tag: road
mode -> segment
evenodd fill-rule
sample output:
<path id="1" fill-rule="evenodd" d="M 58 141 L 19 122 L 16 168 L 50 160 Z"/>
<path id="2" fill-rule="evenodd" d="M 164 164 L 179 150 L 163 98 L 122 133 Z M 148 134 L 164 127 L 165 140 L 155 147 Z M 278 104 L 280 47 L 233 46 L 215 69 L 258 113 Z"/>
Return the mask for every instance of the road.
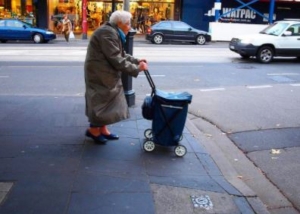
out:
<path id="1" fill-rule="evenodd" d="M 193 101 L 189 110 L 190 114 L 205 122 L 198 123 L 198 128 L 207 134 L 208 138 L 214 139 L 227 155 L 232 164 L 241 175 L 245 183 L 255 190 L 260 197 L 274 213 L 285 210 L 285 213 L 297 213 L 288 203 L 292 204 L 296 209 L 300 210 L 300 167 L 299 163 L 300 137 L 300 77 L 299 62 L 292 58 L 280 58 L 268 65 L 256 63 L 253 58 L 247 61 L 240 59 L 238 55 L 229 51 L 226 44 L 214 44 L 202 46 L 174 44 L 167 44 L 161 46 L 139 43 L 134 46 L 134 56 L 145 58 L 149 61 L 149 68 L 157 88 L 169 91 L 187 91 L 193 94 Z M 84 92 L 83 69 L 83 64 L 86 51 L 86 44 L 77 43 L 57 45 L 38 45 L 26 44 L 22 46 L 15 44 L 0 44 L 0 95 L 41 96 L 83 96 Z M 266 179 L 276 186 L 288 200 L 286 207 L 276 205 L 280 199 L 269 197 L 267 187 L 259 183 L 243 165 L 240 154 L 233 151 L 239 151 L 249 160 L 262 171 Z M 151 93 L 146 77 L 142 74 L 132 82 L 138 102 L 142 101 L 146 94 Z M 223 133 L 239 150 L 234 150 L 226 145 L 222 145 L 222 141 L 207 124 L 217 127 L 218 133 Z"/>

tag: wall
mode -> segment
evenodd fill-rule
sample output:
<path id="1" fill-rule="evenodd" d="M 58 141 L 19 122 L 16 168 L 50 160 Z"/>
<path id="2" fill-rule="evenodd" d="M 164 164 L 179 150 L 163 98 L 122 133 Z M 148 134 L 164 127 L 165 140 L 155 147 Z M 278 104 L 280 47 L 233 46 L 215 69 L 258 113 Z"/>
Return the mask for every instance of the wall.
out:
<path id="1" fill-rule="evenodd" d="M 182 0 L 182 21 L 183 21 L 187 23 L 193 27 L 203 30 L 208 31 L 209 23 L 209 22 L 214 20 L 214 17 L 209 17 L 205 15 L 209 9 L 210 10 L 213 6 L 214 4 L 214 0 L 201 0 L 203 1 L 197 0 Z"/>
<path id="2" fill-rule="evenodd" d="M 268 19 L 265 19 L 259 15 L 255 12 L 246 7 L 244 7 L 239 10 L 240 12 L 236 11 L 223 17 L 224 21 L 228 22 L 228 21 L 232 22 L 231 19 L 235 20 L 235 22 L 242 23 L 260 24 L 264 24 L 268 22 Z M 276 1 L 275 3 L 274 14 L 274 21 L 281 20 L 287 18 L 300 18 L 300 2 L 280 2 Z M 251 7 L 268 17 L 270 4 L 269 2 L 256 2 L 256 3 L 249 5 Z M 242 5 L 238 2 L 233 0 L 222 0 L 222 7 L 221 14 L 229 9 L 237 8 L 238 7 Z M 246 15 L 242 15 L 241 11 L 245 12 L 248 12 L 246 14 L 250 12 L 253 13 L 250 17 Z"/>
<path id="3" fill-rule="evenodd" d="M 47 6 L 48 8 L 47 0 L 40 0 L 36 1 L 33 2 L 35 2 L 36 10 L 37 17 L 36 24 L 39 28 L 48 28 L 48 13 Z"/>
<path id="4" fill-rule="evenodd" d="M 181 0 L 182 4 L 181 20 L 185 22 L 196 28 L 201 29 L 207 31 L 209 30 L 209 23 L 215 21 L 215 16 L 207 16 L 208 11 L 212 9 L 214 5 L 215 0 Z M 247 7 L 243 7 L 238 11 L 236 11 L 231 14 L 229 14 L 220 21 L 227 23 L 229 22 L 255 24 L 267 24 L 269 19 L 265 19 L 254 12 Z M 281 20 L 285 18 L 300 18 L 300 2 L 288 2 L 276 1 L 275 6 L 274 16 L 275 20 Z M 250 6 L 258 11 L 268 17 L 270 2 L 260 1 L 255 3 L 250 5 Z M 229 9 L 233 9 L 242 5 L 235 0 L 221 0 L 222 5 L 221 14 L 226 12 Z M 243 2 L 249 3 L 251 0 L 245 1 L 243 0 Z"/>
<path id="5" fill-rule="evenodd" d="M 210 22 L 209 25 L 209 33 L 210 31 L 212 37 L 212 41 L 229 41 L 234 37 L 240 35 L 245 35 L 254 34 L 259 32 L 269 25 L 265 24 L 246 24 L 232 23 L 228 23 Z"/>

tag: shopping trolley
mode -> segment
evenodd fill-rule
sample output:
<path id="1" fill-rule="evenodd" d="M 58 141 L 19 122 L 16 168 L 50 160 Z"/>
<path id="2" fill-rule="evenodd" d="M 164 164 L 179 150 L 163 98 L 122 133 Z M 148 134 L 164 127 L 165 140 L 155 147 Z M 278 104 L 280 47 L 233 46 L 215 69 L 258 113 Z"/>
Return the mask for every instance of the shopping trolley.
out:
<path id="1" fill-rule="evenodd" d="M 187 92 L 167 92 L 160 90 L 156 89 L 153 81 L 148 71 L 144 71 L 145 74 L 150 85 L 152 89 L 151 95 L 146 97 L 142 106 L 142 114 L 145 119 L 152 120 L 152 128 L 146 129 L 144 133 L 146 140 L 143 145 L 144 151 L 150 152 L 155 149 L 156 145 L 165 146 L 175 146 L 175 154 L 180 157 L 184 156 L 188 152 L 185 146 L 178 144 L 183 139 L 183 135 L 182 135 L 187 115 L 188 109 L 188 104 L 190 104 L 192 100 L 192 95 Z"/>

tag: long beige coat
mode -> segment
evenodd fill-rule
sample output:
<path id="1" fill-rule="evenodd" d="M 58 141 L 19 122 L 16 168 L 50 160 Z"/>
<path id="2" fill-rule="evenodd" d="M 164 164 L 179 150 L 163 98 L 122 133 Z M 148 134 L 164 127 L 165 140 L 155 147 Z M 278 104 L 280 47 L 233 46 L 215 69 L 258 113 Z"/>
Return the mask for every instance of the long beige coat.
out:
<path id="1" fill-rule="evenodd" d="M 97 29 L 92 36 L 89 43 L 86 56 L 84 68 L 85 74 L 86 91 L 85 95 L 86 103 L 86 114 L 91 124 L 99 126 L 111 124 L 125 119 L 129 118 L 129 112 L 128 107 L 124 93 L 121 77 L 122 72 L 132 76 L 137 77 L 139 73 L 138 66 L 138 59 L 135 58 L 125 53 L 123 49 L 120 36 L 115 25 L 104 24 L 104 25 Z"/>

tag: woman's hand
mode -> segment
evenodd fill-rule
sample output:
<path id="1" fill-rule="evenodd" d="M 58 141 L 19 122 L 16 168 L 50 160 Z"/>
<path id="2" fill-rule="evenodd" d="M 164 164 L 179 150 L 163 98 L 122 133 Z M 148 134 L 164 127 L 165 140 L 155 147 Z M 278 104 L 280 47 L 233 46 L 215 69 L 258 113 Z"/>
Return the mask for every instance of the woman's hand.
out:
<path id="1" fill-rule="evenodd" d="M 140 71 L 148 70 L 148 66 L 146 62 L 141 60 L 139 63 L 138 67 Z"/>

